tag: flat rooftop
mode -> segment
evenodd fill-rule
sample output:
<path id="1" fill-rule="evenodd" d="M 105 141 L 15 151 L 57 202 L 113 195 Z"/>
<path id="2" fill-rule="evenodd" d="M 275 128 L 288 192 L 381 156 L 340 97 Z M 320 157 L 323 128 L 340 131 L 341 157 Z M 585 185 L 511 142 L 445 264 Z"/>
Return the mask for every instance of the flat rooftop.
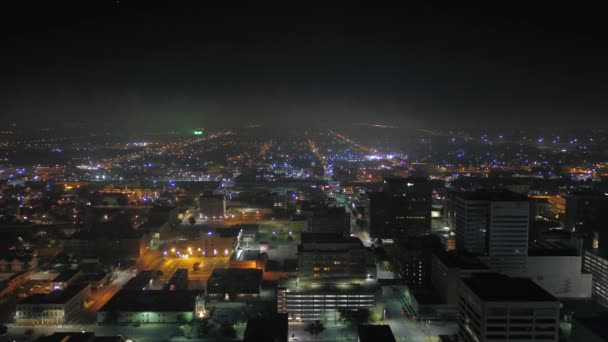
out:
<path id="1" fill-rule="evenodd" d="M 219 268 L 215 268 L 207 282 L 207 292 L 210 294 L 223 294 L 227 293 L 246 294 L 259 294 L 261 285 L 263 280 L 263 271 L 258 269 Z"/>
<path id="2" fill-rule="evenodd" d="M 65 304 L 75 296 L 86 288 L 90 286 L 89 284 L 83 284 L 75 284 L 69 286 L 63 290 L 59 291 L 54 291 L 47 294 L 35 294 L 25 298 L 18 302 L 18 304 L 41 304 Z"/>
<path id="3" fill-rule="evenodd" d="M 257 260 L 261 259 L 261 253 L 257 250 L 236 250 L 231 256 L 231 261 L 244 261 Z"/>
<path id="4" fill-rule="evenodd" d="M 455 196 L 466 200 L 479 201 L 503 201 L 501 202 L 510 201 L 528 201 L 528 197 L 524 195 L 519 194 L 509 191 L 485 191 L 463 192 L 457 192 Z"/>
<path id="5" fill-rule="evenodd" d="M 439 251 L 434 254 L 446 267 L 451 268 L 457 268 L 465 270 L 486 270 L 489 268 L 480 261 L 477 257 L 453 251 L 447 252 L 443 251 Z"/>
<path id="6" fill-rule="evenodd" d="M 374 280 L 367 280 L 348 278 L 324 280 L 319 280 L 309 279 L 297 281 L 297 277 L 290 277 L 286 278 L 282 278 L 279 282 L 277 287 L 281 288 L 286 288 L 291 293 L 305 294 L 309 293 L 320 294 L 326 293 L 327 294 L 372 294 L 380 289 L 380 285 L 378 281 Z"/>
<path id="7" fill-rule="evenodd" d="M 493 273 L 487 273 L 485 274 L 476 274 L 472 277 L 463 279 L 463 282 L 478 296 L 484 301 L 493 302 L 557 302 L 557 299 L 550 294 L 531 280 L 527 278 L 513 278 Z"/>
<path id="8" fill-rule="evenodd" d="M 561 242 L 545 241 L 539 240 L 529 242 L 528 247 L 528 255 L 531 256 L 577 256 L 578 252 L 576 248 L 567 245 Z"/>
<path id="9" fill-rule="evenodd" d="M 108 301 L 99 311 L 104 312 L 113 310 L 125 312 L 179 312 L 194 311 L 195 299 L 200 292 L 196 291 L 174 290 L 176 291 L 148 290 L 146 291 L 134 289 L 123 289 Z"/>
<path id="10" fill-rule="evenodd" d="M 67 270 L 62 272 L 56 277 L 51 281 L 53 282 L 65 282 L 70 280 L 80 272 L 79 268 L 74 270 Z"/>
<path id="11" fill-rule="evenodd" d="M 341 234 L 333 233 L 313 233 L 305 232 L 301 234 L 301 244 L 311 244 L 315 243 L 318 244 L 328 243 L 326 244 L 349 243 L 356 243 L 361 244 L 360 239 L 353 237 L 346 237 Z"/>
<path id="12" fill-rule="evenodd" d="M 123 289 L 131 289 L 140 290 L 145 287 L 148 286 L 150 281 L 153 277 L 154 271 L 150 270 L 142 270 L 134 277 L 127 281 L 123 287 Z"/>

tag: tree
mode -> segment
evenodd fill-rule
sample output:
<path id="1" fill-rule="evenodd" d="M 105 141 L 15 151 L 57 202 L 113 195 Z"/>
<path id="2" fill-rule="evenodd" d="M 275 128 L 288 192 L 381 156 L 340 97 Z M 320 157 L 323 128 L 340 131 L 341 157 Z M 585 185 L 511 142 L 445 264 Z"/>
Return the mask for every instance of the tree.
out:
<path id="1" fill-rule="evenodd" d="M 0 325 L 0 336 L 3 335 L 5 335 L 8 331 L 8 327 L 5 325 Z"/>
<path id="2" fill-rule="evenodd" d="M 199 324 L 199 336 L 207 336 L 209 333 L 210 328 L 209 323 L 209 319 L 205 318 L 206 319 L 201 320 Z"/>
<path id="3" fill-rule="evenodd" d="M 315 337 L 321 333 L 325 330 L 325 327 L 323 323 L 319 320 L 315 320 L 315 321 L 306 326 L 305 330 L 313 336 L 315 336 Z"/>
<path id="4" fill-rule="evenodd" d="M 223 336 L 232 338 L 236 337 L 236 331 L 232 324 L 228 322 L 223 322 L 220 328 L 220 332 Z"/>
<path id="5" fill-rule="evenodd" d="M 340 319 L 342 322 L 356 326 L 370 322 L 370 309 L 361 308 L 356 310 L 339 310 Z"/>
<path id="6" fill-rule="evenodd" d="M 191 225 L 195 225 L 196 223 L 196 219 L 192 216 L 190 216 L 189 221 L 189 222 Z"/>

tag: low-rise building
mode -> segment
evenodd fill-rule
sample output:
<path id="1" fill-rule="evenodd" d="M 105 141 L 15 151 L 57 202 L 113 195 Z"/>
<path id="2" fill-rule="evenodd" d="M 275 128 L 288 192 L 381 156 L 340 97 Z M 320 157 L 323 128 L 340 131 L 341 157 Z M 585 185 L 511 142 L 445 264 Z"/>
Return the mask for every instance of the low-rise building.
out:
<path id="1" fill-rule="evenodd" d="M 207 295 L 212 298 L 230 300 L 246 300 L 256 298 L 260 295 L 263 278 L 263 271 L 259 269 L 220 268 L 216 268 L 208 280 L 207 285 Z"/>
<path id="2" fill-rule="evenodd" d="M 152 290 L 144 291 L 136 290 L 121 290 L 104 305 L 97 313 L 97 324 L 126 323 L 170 323 L 170 324 L 190 322 L 193 318 L 195 308 L 195 304 L 198 293 L 191 291 L 172 291 Z"/>
<path id="3" fill-rule="evenodd" d="M 35 253 L 32 251 L 17 251 L 9 250 L 0 254 L 0 273 L 5 272 L 9 273 L 14 272 L 29 271 L 35 269 L 38 265 L 38 260 Z"/>
<path id="4" fill-rule="evenodd" d="M 91 289 L 89 284 L 74 284 L 60 291 L 54 291 L 48 294 L 35 294 L 21 300 L 17 305 L 14 321 L 15 325 L 59 325 L 74 322 L 82 313 L 84 301 L 91 295 Z"/>
<path id="5" fill-rule="evenodd" d="M 150 285 L 154 277 L 155 272 L 151 270 L 142 270 L 134 277 L 128 280 L 122 288 L 124 290 L 146 290 Z"/>
<path id="6" fill-rule="evenodd" d="M 166 288 L 169 290 L 173 291 L 178 290 L 187 290 L 188 288 L 188 269 L 180 268 L 181 269 L 177 269 L 167 284 Z"/>
<path id="7" fill-rule="evenodd" d="M 70 269 L 62 272 L 56 277 L 51 281 L 51 286 L 52 290 L 62 290 L 66 288 L 72 284 L 77 280 L 84 276 L 84 273 L 79 269 L 73 269 L 75 270 Z"/>
<path id="8" fill-rule="evenodd" d="M 261 253 L 257 250 L 246 250 L 238 249 L 240 250 L 235 250 L 231 256 L 229 263 L 229 268 L 250 268 L 265 269 L 267 260 L 267 253 Z"/>
<path id="9" fill-rule="evenodd" d="M 550 244 L 556 248 L 545 247 L 546 243 L 541 244 L 537 243 L 530 243 L 527 261 L 526 272 L 522 274 L 506 274 L 512 276 L 527 277 L 557 298 L 590 298 L 592 295 L 592 274 L 583 273 L 582 269 L 583 257 L 579 255 L 576 249 L 561 247 L 557 244 Z"/>

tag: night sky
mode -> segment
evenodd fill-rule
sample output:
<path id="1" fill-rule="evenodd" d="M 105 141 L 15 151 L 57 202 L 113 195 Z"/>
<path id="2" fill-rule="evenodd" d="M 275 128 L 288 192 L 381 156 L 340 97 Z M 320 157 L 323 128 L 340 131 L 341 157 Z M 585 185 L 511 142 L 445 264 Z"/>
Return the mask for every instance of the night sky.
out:
<path id="1" fill-rule="evenodd" d="M 200 126 L 212 129 L 237 128 L 252 124 L 288 126 L 346 127 L 356 123 L 388 124 L 401 127 L 574 127 L 601 127 L 608 123 L 608 46 L 605 21 L 599 8 L 510 8 L 492 3 L 492 7 L 442 8 L 420 5 L 386 9 L 338 8 L 257 8 L 167 7 L 154 6 L 126 1 L 97 2 L 95 6 L 70 7 L 55 3 L 44 7 L 0 8 L 1 50 L 0 63 L 0 125 L 16 123 L 19 127 L 96 130 L 187 130 Z"/>

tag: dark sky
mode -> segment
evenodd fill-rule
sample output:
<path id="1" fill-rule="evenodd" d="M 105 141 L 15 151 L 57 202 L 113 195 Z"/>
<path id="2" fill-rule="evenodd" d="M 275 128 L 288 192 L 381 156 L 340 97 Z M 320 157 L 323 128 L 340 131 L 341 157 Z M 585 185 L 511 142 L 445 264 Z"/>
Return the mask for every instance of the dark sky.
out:
<path id="1" fill-rule="evenodd" d="M 64 128 L 150 130 L 184 130 L 201 126 L 213 129 L 241 127 L 251 123 L 340 127 L 362 122 L 421 127 L 499 127 L 564 126 L 596 127 L 608 124 L 608 48 L 605 21 L 599 8 L 514 8 L 492 1 L 486 7 L 438 8 L 427 5 L 409 5 L 404 8 L 251 8 L 171 7 L 172 0 L 165 7 L 120 1 L 95 2 L 96 6 L 70 7 L 54 2 L 47 7 L 1 8 L 0 104 L 1 125 L 14 122 L 21 126 Z"/>

